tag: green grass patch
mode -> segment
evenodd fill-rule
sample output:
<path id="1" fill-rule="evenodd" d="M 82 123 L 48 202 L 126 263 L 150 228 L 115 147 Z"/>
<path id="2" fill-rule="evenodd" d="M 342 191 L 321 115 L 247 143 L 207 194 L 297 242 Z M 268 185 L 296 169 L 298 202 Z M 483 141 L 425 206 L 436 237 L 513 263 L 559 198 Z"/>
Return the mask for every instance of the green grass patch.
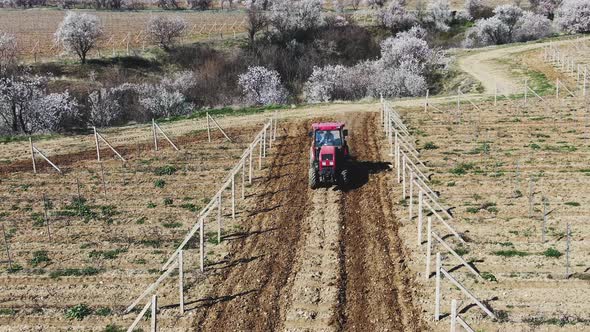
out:
<path id="1" fill-rule="evenodd" d="M 171 165 L 167 165 L 167 166 L 160 167 L 155 169 L 154 173 L 159 176 L 170 175 L 172 175 L 177 172 L 177 168 Z"/>
<path id="2" fill-rule="evenodd" d="M 580 206 L 580 203 L 572 201 L 567 201 L 569 202 L 565 202 L 564 204 L 570 206 L 576 207 Z"/>
<path id="3" fill-rule="evenodd" d="M 483 279 L 493 282 L 497 282 L 497 278 L 492 273 L 488 272 L 482 272 L 481 275 Z"/>
<path id="4" fill-rule="evenodd" d="M 14 309 L 10 308 L 0 308 L 0 316 L 13 316 L 18 312 Z"/>
<path id="5" fill-rule="evenodd" d="M 423 148 L 427 150 L 432 150 L 440 148 L 432 142 L 426 142 L 423 147 Z"/>
<path id="6" fill-rule="evenodd" d="M 543 255 L 546 257 L 554 258 L 558 258 L 562 256 L 563 255 L 561 252 L 554 248 L 549 248 L 543 252 Z"/>
<path id="7" fill-rule="evenodd" d="M 159 179 L 154 181 L 154 186 L 157 188 L 164 188 L 165 184 L 166 186 L 166 181 L 162 179 Z"/>
<path id="8" fill-rule="evenodd" d="M 96 268 L 92 267 L 85 267 L 87 268 L 79 269 L 77 268 L 59 269 L 51 272 L 50 275 L 51 278 L 57 278 L 69 276 L 89 276 L 96 275 L 100 273 L 100 270 Z"/>
<path id="9" fill-rule="evenodd" d="M 86 305 L 84 304 L 79 304 L 75 306 L 70 308 L 66 311 L 65 316 L 68 320 L 69 319 L 83 320 L 84 318 L 92 313 L 91 309 Z"/>
<path id="10" fill-rule="evenodd" d="M 451 173 L 455 175 L 462 175 L 467 174 L 468 171 L 474 169 L 474 163 L 461 163 L 459 164 L 450 170 L 450 174 Z"/>
<path id="11" fill-rule="evenodd" d="M 33 252 L 33 257 L 30 261 L 30 262 L 33 267 L 37 267 L 39 264 L 43 263 L 47 263 L 51 262 L 51 260 L 48 256 L 48 252 L 43 250 L 41 251 L 37 251 Z"/>
<path id="12" fill-rule="evenodd" d="M 523 257 L 531 255 L 530 253 L 513 249 L 509 249 L 507 250 L 502 250 L 491 252 L 495 255 L 505 257 Z"/>
<path id="13" fill-rule="evenodd" d="M 89 258 L 108 259 L 110 259 L 109 260 L 118 258 L 119 254 L 126 253 L 128 250 L 124 248 L 123 249 L 119 248 L 118 249 L 110 250 L 102 251 L 104 250 L 92 250 L 89 254 Z"/>

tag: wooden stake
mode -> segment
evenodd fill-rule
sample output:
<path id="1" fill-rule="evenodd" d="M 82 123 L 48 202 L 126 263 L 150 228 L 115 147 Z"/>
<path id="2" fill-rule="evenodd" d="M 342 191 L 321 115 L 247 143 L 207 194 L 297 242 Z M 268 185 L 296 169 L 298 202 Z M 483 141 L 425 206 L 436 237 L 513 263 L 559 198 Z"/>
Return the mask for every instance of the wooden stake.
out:
<path id="1" fill-rule="evenodd" d="M 435 296 L 435 311 L 434 318 L 435 316 L 435 321 L 439 321 L 440 317 L 440 288 L 441 266 L 441 255 L 437 251 L 436 256 L 436 265 Z"/>
<path id="2" fill-rule="evenodd" d="M 259 164 L 258 162 L 259 170 L 263 169 L 262 168 L 262 156 L 263 154 L 262 149 L 263 151 L 262 137 L 260 137 L 258 142 L 259 148 Z"/>
<path id="3" fill-rule="evenodd" d="M 157 302 L 157 295 L 153 295 L 152 297 L 151 312 L 151 332 L 156 332 L 157 330 L 157 309 L 158 311 Z"/>
<path id="4" fill-rule="evenodd" d="M 426 263 L 425 278 L 429 280 L 430 272 L 431 255 L 432 239 L 432 218 L 429 216 L 427 219 L 427 244 L 426 259 Z"/>
<path id="5" fill-rule="evenodd" d="M 545 238 L 546 231 L 547 215 L 548 217 L 547 210 L 547 198 L 545 197 L 542 198 L 543 204 L 543 215 L 542 234 L 542 243 L 545 243 L 546 241 L 546 236 Z"/>
<path id="6" fill-rule="evenodd" d="M 1 226 L 2 225 L 3 234 L 7 256 L 8 257 L 9 269 L 12 270 L 12 261 L 9 246 L 6 233 L 4 224 L 2 222 Z"/>
<path id="7" fill-rule="evenodd" d="M 429 93 L 429 89 L 426 90 L 426 95 L 424 107 L 424 111 L 427 112 L 428 110 L 428 103 Z"/>
<path id="8" fill-rule="evenodd" d="M 525 105 L 527 104 L 527 100 L 528 88 L 528 79 L 525 79 L 524 87 L 525 85 L 524 92 L 524 101 Z"/>
<path id="9" fill-rule="evenodd" d="M 249 155 L 249 184 L 252 184 L 253 170 L 253 157 L 252 148 L 250 148 Z"/>
<path id="10" fill-rule="evenodd" d="M 568 221 L 566 231 L 567 236 L 566 245 L 566 272 L 565 276 L 566 280 L 569 276 L 570 264 L 570 251 L 571 233 L 570 224 Z"/>
<path id="11" fill-rule="evenodd" d="M 47 194 L 43 193 L 43 202 L 44 214 L 44 218 L 47 229 L 48 235 L 48 239 L 50 243 L 51 241 L 51 235 L 49 221 L 48 217 L 47 204 L 48 206 L 46 195 Z"/>
<path id="12" fill-rule="evenodd" d="M 184 279 L 183 258 L 183 250 L 181 250 L 178 255 L 179 283 L 179 305 L 180 313 L 184 315 Z"/>
<path id="13" fill-rule="evenodd" d="M 534 187 L 533 180 L 531 177 L 529 180 L 529 218 L 533 217 L 532 216 L 533 210 L 533 191 Z"/>
<path id="14" fill-rule="evenodd" d="M 209 119 L 211 119 L 216 126 L 221 132 L 224 136 L 229 142 L 234 142 L 231 139 L 222 128 L 214 118 L 207 114 Z"/>
<path id="15" fill-rule="evenodd" d="M 266 158 L 266 153 L 267 135 L 267 127 L 264 127 L 263 131 L 262 140 L 262 154 L 263 158 Z"/>
<path id="16" fill-rule="evenodd" d="M 32 142 L 32 138 L 30 137 L 29 136 L 30 148 L 31 155 L 33 168 L 35 174 L 37 173 L 36 166 L 34 151 L 34 148 Z"/>
<path id="17" fill-rule="evenodd" d="M 103 163 L 101 162 L 100 161 L 101 172 L 101 176 L 103 188 L 103 190 L 105 198 L 107 197 L 106 186 Z"/>
<path id="18" fill-rule="evenodd" d="M 168 136 L 157 123 L 154 122 L 156 131 L 155 133 L 157 137 L 157 133 L 158 129 L 159 131 L 169 143 L 176 151 L 179 151 L 179 149 L 172 141 Z"/>

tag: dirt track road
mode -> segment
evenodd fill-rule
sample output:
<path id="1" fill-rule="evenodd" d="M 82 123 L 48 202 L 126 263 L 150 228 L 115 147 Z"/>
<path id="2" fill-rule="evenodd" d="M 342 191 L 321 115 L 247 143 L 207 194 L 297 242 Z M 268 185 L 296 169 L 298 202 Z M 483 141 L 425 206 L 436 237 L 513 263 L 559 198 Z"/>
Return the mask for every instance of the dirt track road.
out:
<path id="1" fill-rule="evenodd" d="M 543 43 L 528 43 L 515 46 L 507 46 L 491 47 L 470 51 L 465 55 L 459 57 L 458 62 L 461 69 L 481 82 L 485 90 L 483 94 L 493 94 L 497 83 L 499 92 L 507 94 L 514 93 L 522 89 L 524 77 L 518 78 L 510 74 L 510 69 L 509 65 L 501 63 L 500 61 L 508 58 L 514 54 L 541 48 L 549 44 L 548 41 Z M 552 42 L 552 44 L 557 46 L 572 42 L 572 40 L 561 40 Z M 583 37 L 584 41 L 590 37 Z"/>

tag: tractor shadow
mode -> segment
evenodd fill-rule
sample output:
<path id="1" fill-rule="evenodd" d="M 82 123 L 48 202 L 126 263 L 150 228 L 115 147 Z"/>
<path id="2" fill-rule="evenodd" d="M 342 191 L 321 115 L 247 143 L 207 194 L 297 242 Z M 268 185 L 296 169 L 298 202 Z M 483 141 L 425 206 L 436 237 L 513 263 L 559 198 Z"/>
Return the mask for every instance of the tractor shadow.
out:
<path id="1" fill-rule="evenodd" d="M 352 161 L 350 168 L 350 182 L 348 185 L 340 186 L 340 190 L 345 192 L 357 189 L 363 186 L 368 183 L 370 175 L 386 172 L 391 170 L 391 163 L 389 162 L 358 161 Z"/>

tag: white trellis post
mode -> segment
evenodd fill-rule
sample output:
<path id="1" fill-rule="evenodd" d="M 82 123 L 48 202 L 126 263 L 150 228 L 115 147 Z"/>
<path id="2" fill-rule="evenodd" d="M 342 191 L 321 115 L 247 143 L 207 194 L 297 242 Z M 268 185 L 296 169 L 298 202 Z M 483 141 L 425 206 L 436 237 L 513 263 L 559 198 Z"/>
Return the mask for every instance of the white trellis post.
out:
<path id="1" fill-rule="evenodd" d="M 245 198 L 245 164 L 246 164 L 245 160 L 246 159 L 242 160 L 242 166 L 241 183 L 241 195 L 243 201 Z"/>
<path id="2" fill-rule="evenodd" d="M 265 126 L 263 130 L 262 141 L 262 154 L 263 158 L 266 158 L 266 153 L 267 135 L 267 126 Z"/>
<path id="3" fill-rule="evenodd" d="M 411 169 L 410 172 L 409 177 L 410 175 L 409 182 L 409 221 L 411 221 L 413 216 L 413 197 L 414 177 L 414 173 Z"/>
<path id="4" fill-rule="evenodd" d="M 156 332 L 157 330 L 157 295 L 153 295 L 152 297 L 151 314 L 151 330 L 152 332 Z"/>
<path id="5" fill-rule="evenodd" d="M 32 138 L 30 137 L 29 136 L 30 148 L 31 155 L 33 168 L 35 175 L 37 172 L 36 167 L 36 163 L 35 159 L 33 143 L 32 142 Z"/>
<path id="6" fill-rule="evenodd" d="M 453 299 L 451 302 L 451 322 L 450 331 L 452 332 L 456 332 L 456 328 L 457 312 L 457 300 Z"/>
<path id="7" fill-rule="evenodd" d="M 152 127 L 153 139 L 156 152 L 157 150 L 158 152 L 158 147 L 157 134 L 156 130 L 155 121 L 156 120 L 152 119 Z"/>
<path id="8" fill-rule="evenodd" d="M 258 141 L 259 149 L 259 158 L 258 167 L 260 171 L 262 168 L 262 161 L 263 151 L 262 134 Z"/>
<path id="9" fill-rule="evenodd" d="M 204 221 L 202 216 L 199 220 L 200 225 L 199 228 L 199 249 L 200 271 L 204 273 Z"/>
<path id="10" fill-rule="evenodd" d="M 528 79 L 525 78 L 524 81 L 524 103 L 526 106 L 527 101 L 528 89 L 529 84 L 528 86 Z"/>
<path id="11" fill-rule="evenodd" d="M 559 79 L 556 79 L 556 99 L 559 99 Z"/>
<path id="12" fill-rule="evenodd" d="M 418 245 L 420 246 L 422 242 L 422 231 L 423 225 L 422 227 L 423 215 L 423 193 L 421 189 L 419 189 L 418 192 L 418 233 Z"/>
<path id="13" fill-rule="evenodd" d="M 404 200 L 407 198 L 406 193 L 406 157 L 404 153 L 402 156 L 402 184 L 403 196 L 402 196 Z"/>
<path id="14" fill-rule="evenodd" d="M 178 254 L 179 283 L 179 305 L 180 313 L 184 315 L 184 279 L 183 258 L 183 250 L 180 250 Z"/>
<path id="15" fill-rule="evenodd" d="M 424 111 L 427 112 L 428 108 L 429 91 L 429 90 L 428 88 L 426 91 L 426 95 L 424 107 Z"/>
<path id="16" fill-rule="evenodd" d="M 93 127 L 95 141 L 97 156 L 97 161 L 101 162 L 100 155 L 100 151 L 98 137 L 96 129 L 96 127 Z"/>
<path id="17" fill-rule="evenodd" d="M 430 275 L 431 254 L 432 240 L 432 218 L 428 216 L 427 221 L 427 244 L 426 259 L 426 263 L 425 278 L 428 279 Z"/>
<path id="18" fill-rule="evenodd" d="M 221 237 L 222 219 L 222 192 L 220 192 L 218 198 L 218 214 L 217 218 L 218 224 L 218 244 L 221 243 Z"/>
<path id="19" fill-rule="evenodd" d="M 569 276 L 570 260 L 570 251 L 571 233 L 570 224 L 568 221 L 566 231 L 566 271 L 565 278 L 568 278 Z"/>
<path id="20" fill-rule="evenodd" d="M 232 174 L 231 184 L 231 188 L 232 194 L 231 192 L 232 202 L 232 219 L 236 220 L 235 219 L 235 210 L 236 212 L 235 206 L 236 208 L 235 199 L 235 178 L 236 174 L 234 171 Z"/>
<path id="21" fill-rule="evenodd" d="M 439 321 L 440 317 L 440 294 L 441 290 L 440 288 L 441 260 L 441 256 L 439 252 L 437 252 L 436 255 L 436 265 L 435 294 L 435 310 L 434 317 L 435 321 Z"/>
<path id="22" fill-rule="evenodd" d="M 209 144 L 211 141 L 211 137 L 210 124 L 209 115 L 210 114 L 206 113 L 206 120 L 207 128 L 208 140 Z"/>
<path id="23" fill-rule="evenodd" d="M 253 146 L 251 146 L 249 152 L 249 184 L 252 184 L 253 168 Z"/>

